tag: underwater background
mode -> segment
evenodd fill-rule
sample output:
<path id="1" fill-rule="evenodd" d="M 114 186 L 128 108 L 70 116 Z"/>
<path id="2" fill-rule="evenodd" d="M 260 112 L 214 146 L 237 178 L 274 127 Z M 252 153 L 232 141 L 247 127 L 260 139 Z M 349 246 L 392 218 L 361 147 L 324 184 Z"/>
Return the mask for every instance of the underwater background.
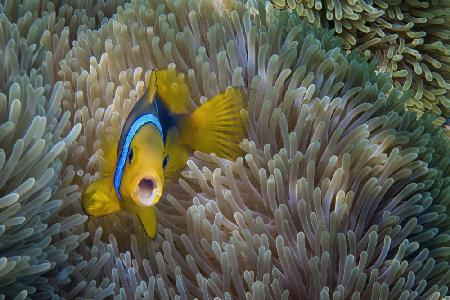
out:
<path id="1" fill-rule="evenodd" d="M 450 273 L 450 131 L 443 124 L 450 115 L 450 2 L 446 0 L 332 0 L 217 1 L 207 0 L 144 1 L 95 0 L 0 0 L 0 299 L 264 299 L 442 299 L 449 295 Z M 249 102 L 247 137 L 240 145 L 246 154 L 232 162 L 211 154 L 194 153 L 178 182 L 166 186 L 166 194 L 157 205 L 159 225 L 156 240 L 149 240 L 137 219 L 123 212 L 100 218 L 87 218 L 81 207 L 81 194 L 86 186 L 98 177 L 99 137 L 120 129 L 133 105 L 145 92 L 145 76 L 153 69 L 170 67 L 185 72 L 190 90 L 189 112 L 230 85 L 252 87 L 257 95 Z"/>

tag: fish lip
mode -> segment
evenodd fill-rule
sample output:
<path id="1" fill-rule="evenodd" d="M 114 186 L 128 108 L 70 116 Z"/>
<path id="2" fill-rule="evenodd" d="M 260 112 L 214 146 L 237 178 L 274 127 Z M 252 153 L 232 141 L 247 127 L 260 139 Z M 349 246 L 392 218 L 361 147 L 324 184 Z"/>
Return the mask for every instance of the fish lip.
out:
<path id="1" fill-rule="evenodd" d="M 149 175 L 145 175 L 140 178 L 137 183 L 135 194 L 137 202 L 140 206 L 149 207 L 155 205 L 159 199 L 162 193 L 162 187 L 160 182 L 155 176 Z M 152 181 L 153 187 L 149 186 L 145 181 Z"/>

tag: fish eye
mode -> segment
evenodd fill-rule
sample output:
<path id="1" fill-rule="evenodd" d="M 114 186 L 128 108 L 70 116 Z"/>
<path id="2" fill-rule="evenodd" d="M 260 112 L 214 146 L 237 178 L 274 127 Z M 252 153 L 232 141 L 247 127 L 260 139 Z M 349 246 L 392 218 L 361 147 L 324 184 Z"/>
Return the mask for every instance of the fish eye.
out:
<path id="1" fill-rule="evenodd" d="M 128 162 L 131 164 L 133 157 L 133 150 L 131 147 L 128 154 Z"/>
<path id="2" fill-rule="evenodd" d="M 168 157 L 169 159 L 168 155 L 166 155 L 163 160 L 163 168 L 165 168 L 168 162 Z"/>

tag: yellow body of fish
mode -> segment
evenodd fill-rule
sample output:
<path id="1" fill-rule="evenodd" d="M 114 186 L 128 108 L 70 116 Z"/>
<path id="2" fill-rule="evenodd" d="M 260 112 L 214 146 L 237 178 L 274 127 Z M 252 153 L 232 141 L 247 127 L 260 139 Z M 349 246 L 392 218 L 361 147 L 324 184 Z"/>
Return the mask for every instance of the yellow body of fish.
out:
<path id="1" fill-rule="evenodd" d="M 107 215 L 123 209 L 138 216 L 149 237 L 154 238 L 157 232 L 157 217 L 154 205 L 159 201 L 163 193 L 165 181 L 177 178 L 181 170 L 185 167 L 189 154 L 196 150 L 208 153 L 214 153 L 221 157 L 234 160 L 240 155 L 241 151 L 238 145 L 244 134 L 244 126 L 241 112 L 246 95 L 243 89 L 232 87 L 208 100 L 191 114 L 185 114 L 186 105 L 189 99 L 189 91 L 183 75 L 172 69 L 153 71 L 146 92 L 131 111 L 120 133 L 102 138 L 99 156 L 101 178 L 89 185 L 83 193 L 82 206 L 87 214 L 96 217 Z"/>

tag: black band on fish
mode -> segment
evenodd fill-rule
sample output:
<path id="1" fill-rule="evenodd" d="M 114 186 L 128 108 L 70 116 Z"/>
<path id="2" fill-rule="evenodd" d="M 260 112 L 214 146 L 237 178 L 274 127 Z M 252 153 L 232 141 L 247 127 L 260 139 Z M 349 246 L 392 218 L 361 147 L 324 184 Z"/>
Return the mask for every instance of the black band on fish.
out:
<path id="1" fill-rule="evenodd" d="M 158 129 L 162 137 L 163 133 L 162 127 L 160 122 L 156 116 L 152 114 L 144 114 L 135 120 L 126 135 L 124 144 L 123 144 L 117 164 L 114 176 L 114 187 L 116 191 L 118 197 L 121 201 L 120 188 L 124 167 L 125 167 L 126 161 L 132 140 L 141 127 L 147 124 L 154 124 Z"/>

